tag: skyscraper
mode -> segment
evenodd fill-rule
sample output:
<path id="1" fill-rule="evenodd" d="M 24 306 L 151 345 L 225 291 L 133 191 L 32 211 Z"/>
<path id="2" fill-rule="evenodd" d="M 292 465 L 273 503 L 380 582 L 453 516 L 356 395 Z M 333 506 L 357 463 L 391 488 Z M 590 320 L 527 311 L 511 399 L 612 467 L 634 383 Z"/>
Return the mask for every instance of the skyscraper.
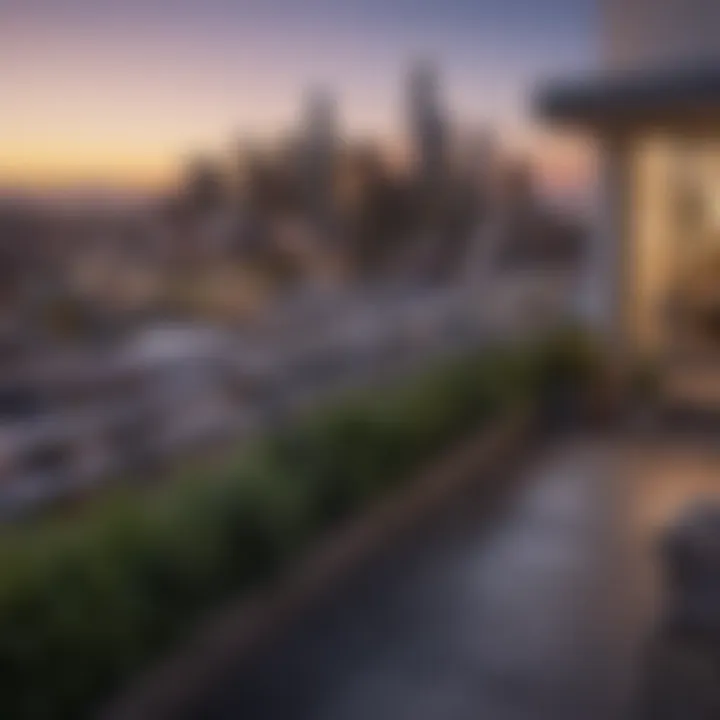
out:
<path id="1" fill-rule="evenodd" d="M 185 171 L 184 184 L 184 191 L 186 203 L 195 212 L 203 213 L 215 209 L 222 203 L 226 196 L 226 183 L 221 168 L 211 159 L 198 155 L 189 162 Z"/>
<path id="2" fill-rule="evenodd" d="M 314 224 L 322 231 L 328 232 L 334 209 L 334 195 L 337 140 L 336 107 L 334 97 L 326 90 L 314 90 L 307 95 L 304 111 L 302 134 L 302 165 L 301 172 L 306 208 Z"/>
<path id="3" fill-rule="evenodd" d="M 417 178 L 424 187 L 435 187 L 444 174 L 446 161 L 447 139 L 446 118 L 439 95 L 437 74 L 433 65 L 425 60 L 417 63 L 410 71 L 408 88 L 408 103 L 412 158 Z"/>

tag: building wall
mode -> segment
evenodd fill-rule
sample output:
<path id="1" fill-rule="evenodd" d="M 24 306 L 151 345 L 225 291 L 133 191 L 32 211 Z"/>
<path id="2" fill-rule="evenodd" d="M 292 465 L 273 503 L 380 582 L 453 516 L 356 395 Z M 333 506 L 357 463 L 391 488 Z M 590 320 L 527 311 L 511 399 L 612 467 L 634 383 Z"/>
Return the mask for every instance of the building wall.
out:
<path id="1" fill-rule="evenodd" d="M 720 62 L 720 0 L 599 0 L 603 3 L 604 15 L 604 55 L 606 68 L 623 72 L 656 68 L 674 68 Z"/>
<path id="2" fill-rule="evenodd" d="M 599 219 L 591 249 L 588 274 L 589 319 L 596 325 L 624 338 L 623 346 L 633 353 L 652 353 L 668 346 L 667 299 L 677 257 L 678 238 L 673 216 L 673 154 L 675 150 L 672 136 L 662 138 L 641 134 L 623 139 L 619 147 L 612 138 L 604 138 L 598 200 Z M 612 73 L 674 72 L 711 65 L 720 65 L 720 0 L 598 0 L 603 12 L 603 69 Z M 689 133 L 678 128 L 679 137 Z"/>

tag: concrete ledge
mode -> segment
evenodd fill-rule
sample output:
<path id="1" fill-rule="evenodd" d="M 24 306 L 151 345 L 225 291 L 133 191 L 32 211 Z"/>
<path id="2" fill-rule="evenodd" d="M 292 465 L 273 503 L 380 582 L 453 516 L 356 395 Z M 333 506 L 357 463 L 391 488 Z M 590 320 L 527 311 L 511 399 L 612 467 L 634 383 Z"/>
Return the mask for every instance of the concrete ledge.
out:
<path id="1" fill-rule="evenodd" d="M 321 539 L 305 557 L 259 590 L 232 602 L 199 627 L 187 642 L 174 655 L 142 677 L 98 716 L 103 720 L 169 720 L 179 717 L 210 691 L 232 664 L 262 646 L 344 578 L 390 543 L 413 530 L 465 490 L 482 483 L 492 469 L 519 455 L 533 428 L 534 412 L 524 409 L 506 416 L 458 445 L 408 483 Z"/>

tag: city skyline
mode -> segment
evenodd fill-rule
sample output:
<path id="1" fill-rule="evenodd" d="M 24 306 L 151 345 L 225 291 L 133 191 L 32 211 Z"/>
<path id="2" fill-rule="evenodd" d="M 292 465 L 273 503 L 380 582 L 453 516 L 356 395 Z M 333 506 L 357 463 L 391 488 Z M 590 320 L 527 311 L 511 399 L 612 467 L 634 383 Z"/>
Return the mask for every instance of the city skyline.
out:
<path id="1" fill-rule="evenodd" d="M 235 137 L 275 137 L 296 125 L 304 92 L 317 85 L 331 89 L 337 99 L 340 128 L 350 137 L 373 135 L 392 147 L 405 133 L 402 90 L 409 64 L 419 55 L 432 57 L 438 66 L 448 106 L 461 124 L 494 126 L 510 146 L 533 153 L 549 178 L 571 176 L 583 163 L 536 127 L 525 109 L 535 82 L 561 71 L 580 70 L 592 64 L 594 21 L 590 0 L 544 0 L 543 9 L 519 0 L 435 3 L 399 1 L 388 7 L 377 0 L 337 4 L 316 0 L 300 4 L 284 0 L 239 2 L 179 0 L 130 1 L 118 7 L 104 1 L 68 0 L 60 10 L 51 0 L 12 1 L 0 14 L 0 59 L 13 70 L 6 78 L 6 109 L 0 141 L 0 186 L 42 188 L 94 182 L 133 188 L 157 188 L 173 179 L 179 163 L 196 151 L 223 153 Z"/>

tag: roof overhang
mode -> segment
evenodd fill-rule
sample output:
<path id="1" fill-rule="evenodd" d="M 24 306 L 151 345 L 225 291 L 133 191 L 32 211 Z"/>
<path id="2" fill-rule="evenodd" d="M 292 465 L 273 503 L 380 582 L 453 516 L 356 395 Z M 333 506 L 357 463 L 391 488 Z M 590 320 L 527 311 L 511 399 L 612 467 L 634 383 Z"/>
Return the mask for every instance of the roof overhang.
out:
<path id="1" fill-rule="evenodd" d="M 720 64 L 713 67 L 680 72 L 672 71 L 590 78 L 577 82 L 551 84 L 539 93 L 536 103 L 540 115 L 552 122 L 596 129 L 628 128 L 654 126 L 681 126 L 714 127 L 716 132 L 720 131 Z"/>

